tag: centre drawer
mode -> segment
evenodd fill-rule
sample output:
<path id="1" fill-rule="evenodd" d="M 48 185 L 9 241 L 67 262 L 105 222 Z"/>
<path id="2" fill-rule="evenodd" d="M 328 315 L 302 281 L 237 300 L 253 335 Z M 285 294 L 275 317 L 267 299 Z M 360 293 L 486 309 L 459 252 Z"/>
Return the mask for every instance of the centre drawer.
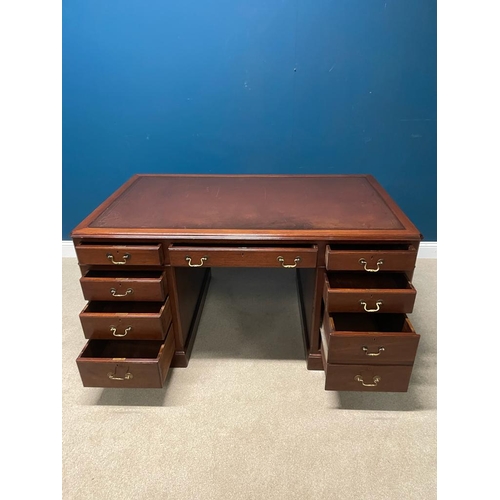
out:
<path id="1" fill-rule="evenodd" d="M 172 245 L 169 250 L 170 265 L 180 267 L 271 267 L 296 268 L 316 268 L 317 256 L 317 247 L 254 247 L 209 247 L 193 247 Z"/>
<path id="2" fill-rule="evenodd" d="M 162 302 L 166 299 L 167 291 L 166 274 L 162 271 L 130 271 L 88 270 L 80 280 L 83 293 L 86 300 L 123 301 L 158 301 Z"/>
<path id="3" fill-rule="evenodd" d="M 165 341 L 137 341 L 123 340 L 119 342 L 108 340 L 89 340 L 76 361 L 84 387 L 142 388 L 161 388 L 166 378 L 174 353 L 175 348 L 173 330 L 171 325 Z"/>
<path id="4" fill-rule="evenodd" d="M 84 334 L 86 339 L 135 340 L 163 340 L 172 321 L 172 317 L 169 296 L 165 302 L 123 302 L 93 301 L 88 303 L 79 315 Z"/>
<path id="5" fill-rule="evenodd" d="M 335 272 L 329 271 L 325 273 L 324 294 L 324 301 L 327 306 L 328 312 L 400 313 L 412 313 L 416 295 L 416 291 L 404 272 L 387 272 L 374 274 L 361 272 Z"/>
<path id="6" fill-rule="evenodd" d="M 345 364 L 388 364 L 409 365 L 413 364 L 416 354 L 420 337 L 415 331 L 409 319 L 403 314 L 387 314 L 371 315 L 360 313 L 339 313 L 329 314 L 325 311 L 323 325 L 321 331 L 323 352 L 327 363 Z"/>

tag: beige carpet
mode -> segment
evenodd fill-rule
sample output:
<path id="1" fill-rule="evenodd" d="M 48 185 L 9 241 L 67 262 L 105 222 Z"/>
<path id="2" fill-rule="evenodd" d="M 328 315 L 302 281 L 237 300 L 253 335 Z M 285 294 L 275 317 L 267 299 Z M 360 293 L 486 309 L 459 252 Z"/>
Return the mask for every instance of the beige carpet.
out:
<path id="1" fill-rule="evenodd" d="M 215 269 L 189 367 L 170 370 L 164 389 L 128 390 L 83 388 L 75 361 L 85 342 L 77 315 L 85 304 L 80 288 L 77 259 L 67 258 L 63 260 L 63 499 L 172 499 L 179 500 L 240 499 L 310 499 L 403 500 L 436 498 L 436 260 L 419 259 L 413 282 L 418 292 L 414 312 L 410 318 L 421 339 L 409 393 L 341 393 L 324 391 L 324 373 L 307 371 L 303 356 L 294 275 L 283 270 Z"/>

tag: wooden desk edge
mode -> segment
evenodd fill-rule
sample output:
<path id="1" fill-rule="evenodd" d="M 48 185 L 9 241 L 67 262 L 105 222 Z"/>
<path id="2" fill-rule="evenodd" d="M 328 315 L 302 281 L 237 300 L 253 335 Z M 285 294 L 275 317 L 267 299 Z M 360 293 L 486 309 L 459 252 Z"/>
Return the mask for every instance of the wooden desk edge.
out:
<path id="1" fill-rule="evenodd" d="M 384 241 L 395 241 L 402 240 L 421 241 L 423 236 L 387 192 L 371 174 L 294 175 L 252 174 L 135 174 L 125 183 L 106 199 L 81 222 L 76 226 L 70 234 L 71 239 L 86 238 L 101 238 L 124 239 L 153 238 L 179 240 L 195 237 L 204 240 L 238 240 L 247 241 L 253 239 L 273 241 L 301 240 L 306 242 L 320 240 L 351 240 L 362 241 L 366 239 Z M 88 226 L 98 217 L 134 183 L 141 177 L 156 177 L 233 177 L 237 178 L 248 177 L 278 178 L 282 177 L 311 178 L 337 178 L 350 177 L 365 178 L 375 190 L 404 227 L 404 229 L 372 229 L 363 230 L 355 229 L 347 230 L 325 229 L 295 230 L 285 229 L 279 230 L 210 229 L 148 228 L 92 228 Z"/>

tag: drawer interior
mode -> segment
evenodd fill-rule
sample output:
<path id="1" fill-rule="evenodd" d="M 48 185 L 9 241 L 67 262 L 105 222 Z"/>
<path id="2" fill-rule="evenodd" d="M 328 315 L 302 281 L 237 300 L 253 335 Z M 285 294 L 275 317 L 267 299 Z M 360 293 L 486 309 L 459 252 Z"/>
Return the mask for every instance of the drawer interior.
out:
<path id="1" fill-rule="evenodd" d="M 362 272 L 341 272 L 327 272 L 329 287 L 333 289 L 411 289 L 411 286 L 405 273 L 399 272 L 370 273 Z"/>
<path id="2" fill-rule="evenodd" d="M 163 271 L 161 270 L 143 271 L 115 270 L 89 270 L 85 275 L 86 278 L 120 278 L 124 279 L 137 278 L 141 278 L 158 279 L 162 277 Z"/>
<path id="3" fill-rule="evenodd" d="M 91 340 L 81 355 L 81 358 L 116 358 L 155 359 L 157 358 L 161 347 L 164 341 L 134 341 L 120 340 L 119 342 L 111 340 Z"/>
<path id="4" fill-rule="evenodd" d="M 349 243 L 341 244 L 343 243 L 333 244 L 329 244 L 331 251 L 358 251 L 356 250 L 365 251 L 386 251 L 395 250 L 402 251 L 415 250 L 415 248 L 412 244 L 406 243 L 401 243 L 393 244 L 383 243 L 379 244 L 375 243 L 371 243 L 361 243 L 357 244 Z"/>
<path id="5" fill-rule="evenodd" d="M 104 242 L 100 241 L 86 240 L 78 243 L 78 246 L 85 247 L 92 247 L 115 248 L 122 248 L 127 247 L 131 249 L 135 248 L 148 247 L 154 247 L 158 248 L 162 245 L 160 243 L 153 241 L 135 241 L 137 240 L 129 241 L 122 240 L 119 242 L 115 241 L 117 240 Z"/>
<path id="6" fill-rule="evenodd" d="M 109 302 L 105 301 L 90 301 L 84 311 L 86 313 L 125 313 L 148 314 L 160 314 L 162 308 L 165 302 L 119 302 L 113 301 Z"/>
<path id="7" fill-rule="evenodd" d="M 329 315 L 333 322 L 333 327 L 336 332 L 390 332 L 401 332 L 414 333 L 407 319 L 405 314 L 397 314 L 393 313 L 377 314 L 349 313 L 334 313 Z"/>
<path id="8" fill-rule="evenodd" d="M 317 245 L 308 245 L 297 243 L 275 242 L 259 242 L 258 244 L 254 244 L 246 242 L 239 243 L 234 241 L 230 243 L 210 243 L 210 242 L 198 244 L 189 241 L 183 242 L 179 241 L 169 247 L 169 248 L 174 250 L 178 248 L 190 248 L 194 250 L 199 248 L 203 250 L 209 250 L 210 248 L 217 249 L 237 250 L 254 249 L 256 250 L 263 249 L 271 250 L 276 249 L 315 249 Z"/>

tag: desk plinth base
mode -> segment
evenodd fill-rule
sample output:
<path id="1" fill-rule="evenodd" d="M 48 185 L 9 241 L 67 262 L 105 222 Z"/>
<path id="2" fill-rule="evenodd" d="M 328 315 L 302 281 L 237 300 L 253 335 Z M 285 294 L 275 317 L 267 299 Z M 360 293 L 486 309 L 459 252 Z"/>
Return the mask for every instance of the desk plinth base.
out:
<path id="1" fill-rule="evenodd" d="M 198 297 L 186 342 L 183 350 L 176 350 L 170 367 L 179 367 L 183 368 L 187 367 L 190 359 L 197 332 L 208 290 L 211 277 L 211 275 L 209 267 L 203 279 L 203 280 L 199 296 Z"/>
<path id="2" fill-rule="evenodd" d="M 309 353 L 307 359 L 307 369 L 310 370 L 317 370 L 322 371 L 324 370 L 323 363 L 321 355 L 321 353 Z"/>

